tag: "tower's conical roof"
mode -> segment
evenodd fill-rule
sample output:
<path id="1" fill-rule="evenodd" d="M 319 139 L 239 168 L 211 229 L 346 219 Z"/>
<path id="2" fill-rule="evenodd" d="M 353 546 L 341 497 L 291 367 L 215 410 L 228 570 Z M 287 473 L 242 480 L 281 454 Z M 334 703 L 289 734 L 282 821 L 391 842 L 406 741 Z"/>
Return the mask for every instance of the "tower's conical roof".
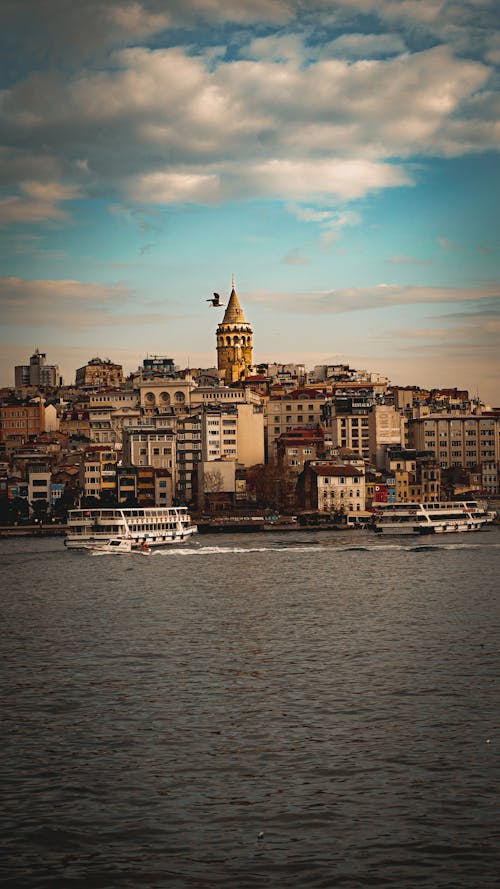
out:
<path id="1" fill-rule="evenodd" d="M 246 323 L 246 321 L 235 290 L 234 285 L 233 286 L 231 292 L 229 301 L 225 311 L 223 323 Z"/>

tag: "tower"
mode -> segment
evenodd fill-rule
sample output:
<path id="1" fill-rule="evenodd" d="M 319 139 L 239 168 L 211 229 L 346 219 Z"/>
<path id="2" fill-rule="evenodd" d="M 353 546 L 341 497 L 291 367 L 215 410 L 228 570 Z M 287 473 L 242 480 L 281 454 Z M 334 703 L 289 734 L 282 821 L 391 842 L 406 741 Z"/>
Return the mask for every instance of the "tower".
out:
<path id="1" fill-rule="evenodd" d="M 217 348 L 218 370 L 224 374 L 224 381 L 226 385 L 233 383 L 245 378 L 249 373 L 252 363 L 252 336 L 253 332 L 250 324 L 246 321 L 235 290 L 233 277 L 231 295 L 222 321 L 217 327 Z"/>

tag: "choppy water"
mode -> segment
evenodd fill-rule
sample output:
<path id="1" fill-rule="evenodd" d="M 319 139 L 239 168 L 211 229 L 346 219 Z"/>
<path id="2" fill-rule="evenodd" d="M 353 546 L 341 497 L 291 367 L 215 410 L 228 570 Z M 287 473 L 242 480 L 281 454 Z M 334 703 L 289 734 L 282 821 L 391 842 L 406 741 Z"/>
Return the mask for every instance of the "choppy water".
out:
<path id="1" fill-rule="evenodd" d="M 168 887 L 172 889 L 234 889 L 344 887 L 498 887 L 500 870 L 499 589 L 500 528 L 478 534 L 450 536 L 434 545 L 406 539 L 380 540 L 365 532 L 201 536 L 179 550 L 96 558 L 64 550 L 60 539 L 0 541 L 3 682 L 1 879 L 4 887 Z"/>

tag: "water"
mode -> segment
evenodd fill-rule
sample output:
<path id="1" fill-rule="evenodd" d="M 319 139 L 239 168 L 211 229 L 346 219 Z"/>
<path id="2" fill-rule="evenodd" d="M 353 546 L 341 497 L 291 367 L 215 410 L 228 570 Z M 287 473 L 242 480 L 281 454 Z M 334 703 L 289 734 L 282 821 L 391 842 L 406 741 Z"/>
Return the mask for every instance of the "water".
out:
<path id="1" fill-rule="evenodd" d="M 234 889 L 344 887 L 497 887 L 499 883 L 499 666 L 500 632 L 498 585 L 500 528 L 476 534 L 450 535 L 435 542 L 398 538 L 381 540 L 368 533 L 303 533 L 200 536 L 182 548 L 157 551 L 152 555 L 92 556 L 64 550 L 61 539 L 1 540 L 3 674 L 2 813 L 0 872 L 3 887 L 168 887 L 172 889 Z"/>

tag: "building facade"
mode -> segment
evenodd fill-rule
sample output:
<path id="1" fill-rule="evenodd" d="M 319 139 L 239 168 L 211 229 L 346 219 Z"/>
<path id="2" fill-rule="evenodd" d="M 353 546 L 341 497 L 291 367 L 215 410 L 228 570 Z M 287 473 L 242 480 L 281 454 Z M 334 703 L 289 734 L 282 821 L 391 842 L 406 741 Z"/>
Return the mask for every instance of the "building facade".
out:
<path id="1" fill-rule="evenodd" d="M 123 371 L 122 366 L 114 363 L 108 359 L 103 360 L 97 356 L 89 361 L 86 365 L 76 370 L 75 382 L 77 387 L 83 388 L 90 387 L 110 387 L 119 386 L 123 381 Z"/>
<path id="2" fill-rule="evenodd" d="M 408 420 L 408 447 L 429 451 L 438 462 L 442 469 L 463 467 L 470 469 L 484 465 L 499 467 L 500 459 L 500 414 L 493 412 L 470 415 L 436 414 L 421 418 Z"/>
<path id="3" fill-rule="evenodd" d="M 16 388 L 27 386 L 42 387 L 48 387 L 53 388 L 61 384 L 58 365 L 46 365 L 46 353 L 40 353 L 37 348 L 34 353 L 30 358 L 30 364 L 15 366 L 14 372 Z"/>

